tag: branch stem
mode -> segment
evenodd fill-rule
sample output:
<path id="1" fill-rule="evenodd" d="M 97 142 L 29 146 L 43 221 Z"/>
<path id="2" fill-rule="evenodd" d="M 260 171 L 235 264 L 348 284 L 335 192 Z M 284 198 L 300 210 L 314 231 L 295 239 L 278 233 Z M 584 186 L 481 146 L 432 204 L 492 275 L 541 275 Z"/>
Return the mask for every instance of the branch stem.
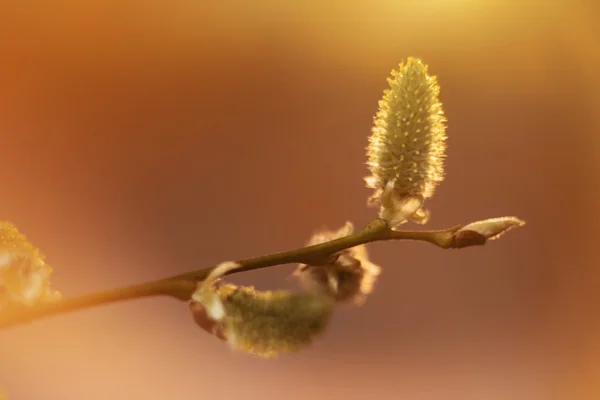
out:
<path id="1" fill-rule="evenodd" d="M 27 323 L 37 319 L 88 308 L 139 298 L 158 296 L 167 296 L 183 301 L 188 301 L 196 288 L 196 282 L 204 280 L 214 267 L 206 268 L 150 282 L 112 289 L 77 297 L 63 299 L 29 308 L 22 307 L 5 310 L 0 313 L 0 329 Z M 318 265 L 326 262 L 331 255 L 348 248 L 372 242 L 388 240 L 403 240 L 424 241 L 445 249 L 453 247 L 453 235 L 462 227 L 458 225 L 445 230 L 429 231 L 397 231 L 390 229 L 384 220 L 376 218 L 359 231 L 348 236 L 320 244 L 262 256 L 236 261 L 242 266 L 231 273 L 237 273 L 284 264 L 299 263 Z"/>
<path id="2" fill-rule="evenodd" d="M 94 293 L 45 303 L 32 307 L 17 307 L 4 310 L 0 313 L 0 329 L 6 328 L 17 325 L 25 324 L 34 320 L 93 307 L 140 298 L 159 296 L 167 296 L 182 300 L 189 299 L 188 293 L 193 293 L 196 286 L 194 282 L 183 280 L 173 280 L 171 281 L 161 280 L 101 291 Z"/>

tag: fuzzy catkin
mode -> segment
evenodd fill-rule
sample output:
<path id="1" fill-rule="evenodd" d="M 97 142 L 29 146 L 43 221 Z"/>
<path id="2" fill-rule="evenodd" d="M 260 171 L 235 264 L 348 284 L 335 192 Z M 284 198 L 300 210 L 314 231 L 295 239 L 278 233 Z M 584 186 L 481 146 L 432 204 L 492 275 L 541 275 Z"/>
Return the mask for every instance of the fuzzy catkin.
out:
<path id="1" fill-rule="evenodd" d="M 5 255 L 17 256 L 35 259 L 44 260 L 38 249 L 31 244 L 22 233 L 20 233 L 15 225 L 7 221 L 0 221 L 0 254 Z"/>
<path id="2" fill-rule="evenodd" d="M 372 199 L 380 202 L 383 208 L 390 208 L 391 204 L 386 204 L 386 187 L 396 204 L 409 199 L 417 199 L 416 208 L 418 212 L 411 212 L 413 219 L 426 219 L 421 208 L 423 200 L 432 196 L 436 187 L 444 179 L 443 164 L 446 148 L 445 119 L 439 99 L 439 88 L 436 77 L 428 74 L 426 66 L 417 58 L 409 58 L 405 63 L 401 63 L 398 69 L 393 71 L 387 81 L 390 87 L 384 91 L 384 96 L 379 102 L 379 109 L 374 119 L 374 124 L 367 149 L 368 160 L 367 164 L 371 175 L 365 179 L 368 187 L 376 190 Z M 394 224 L 403 222 L 401 216 Z"/>
<path id="3" fill-rule="evenodd" d="M 44 257 L 12 223 L 0 220 L 0 306 L 20 304 L 21 305 L 32 305 L 40 301 L 54 300 L 59 298 L 60 294 L 50 288 L 50 276 L 52 272 L 52 268 L 44 262 Z"/>
<path id="4" fill-rule="evenodd" d="M 282 352 L 295 352 L 310 344 L 315 337 L 324 331 L 327 326 L 333 311 L 334 301 L 329 297 L 306 292 L 294 293 L 282 290 L 272 291 L 259 291 L 251 287 L 237 286 L 230 284 L 219 284 L 218 279 L 229 272 L 240 267 L 235 262 L 224 262 L 215 268 L 204 281 L 199 283 L 197 289 L 192 296 L 190 307 L 196 321 L 203 328 L 227 341 L 231 347 L 266 358 L 271 358 Z"/>
<path id="5" fill-rule="evenodd" d="M 336 302 L 362 304 L 373 289 L 381 268 L 370 261 L 365 243 L 357 246 L 343 250 L 337 253 L 329 264 L 315 266 L 304 264 L 300 264 L 294 273 L 294 277 L 298 278 L 303 287 L 311 292 L 332 297 Z M 354 232 L 354 225 L 348 221 L 343 227 L 336 231 L 323 230 L 314 234 L 308 243 L 309 246 L 319 244 L 347 236 Z"/>
<path id="6" fill-rule="evenodd" d="M 327 326 L 333 311 L 333 303 L 330 299 L 308 293 L 294 293 L 282 290 L 272 291 L 257 291 L 252 287 L 239 287 L 232 285 L 223 285 L 218 290 L 218 295 L 222 300 L 225 307 L 227 317 L 223 319 L 225 337 L 231 346 L 237 349 L 264 357 L 269 358 L 283 352 L 295 352 L 311 344 L 314 338 L 323 332 Z"/>

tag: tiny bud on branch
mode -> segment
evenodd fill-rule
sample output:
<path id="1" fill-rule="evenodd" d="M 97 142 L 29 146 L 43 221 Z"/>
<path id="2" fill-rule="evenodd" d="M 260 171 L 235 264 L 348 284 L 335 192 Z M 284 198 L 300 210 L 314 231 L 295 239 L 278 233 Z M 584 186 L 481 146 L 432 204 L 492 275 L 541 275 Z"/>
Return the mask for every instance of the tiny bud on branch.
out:
<path id="1" fill-rule="evenodd" d="M 452 248 L 460 248 L 485 244 L 487 240 L 495 240 L 510 230 L 517 227 L 521 227 L 525 225 L 524 221 L 516 217 L 501 217 L 497 218 L 493 218 L 471 223 L 458 230 L 453 237 Z"/>

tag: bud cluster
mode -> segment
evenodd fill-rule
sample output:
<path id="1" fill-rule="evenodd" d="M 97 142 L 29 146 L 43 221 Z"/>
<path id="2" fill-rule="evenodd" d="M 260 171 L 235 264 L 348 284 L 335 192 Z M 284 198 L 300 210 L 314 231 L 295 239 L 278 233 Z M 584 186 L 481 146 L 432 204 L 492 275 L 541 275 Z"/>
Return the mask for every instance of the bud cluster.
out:
<path id="1" fill-rule="evenodd" d="M 225 262 L 216 267 L 204 281 L 199 283 L 189 305 L 195 321 L 203 329 L 228 342 L 231 347 L 264 357 L 272 357 L 282 352 L 293 352 L 307 346 L 326 329 L 336 304 L 345 303 L 361 305 L 372 291 L 382 268 L 370 262 L 365 243 L 330 254 L 321 252 L 326 246 L 319 245 L 352 235 L 354 231 L 353 223 L 348 222 L 338 230 L 323 229 L 312 236 L 307 245 L 316 247 L 312 258 L 303 258 L 293 274 L 305 291 L 298 293 L 286 291 L 259 291 L 251 287 L 242 287 L 218 282 L 222 276 L 240 267 L 236 262 Z M 376 190 L 369 201 L 380 206 L 379 217 L 387 223 L 386 232 L 376 240 L 392 238 L 391 230 L 410 220 L 424 225 L 428 220 L 430 214 L 424 207 L 425 200 L 433 196 L 435 188 L 444 180 L 444 162 L 446 146 L 446 122 L 439 99 L 439 88 L 436 77 L 428 74 L 427 67 L 419 59 L 409 58 L 388 79 L 389 87 L 380 101 L 367 151 L 370 174 L 365 180 L 368 187 Z M 461 228 L 454 228 L 449 232 L 443 231 L 445 240 L 433 241 L 444 248 L 460 248 L 484 244 L 488 240 L 493 240 L 509 230 L 525 224 L 517 217 L 503 217 L 478 221 Z M 334 242 L 331 252 L 339 248 Z"/>

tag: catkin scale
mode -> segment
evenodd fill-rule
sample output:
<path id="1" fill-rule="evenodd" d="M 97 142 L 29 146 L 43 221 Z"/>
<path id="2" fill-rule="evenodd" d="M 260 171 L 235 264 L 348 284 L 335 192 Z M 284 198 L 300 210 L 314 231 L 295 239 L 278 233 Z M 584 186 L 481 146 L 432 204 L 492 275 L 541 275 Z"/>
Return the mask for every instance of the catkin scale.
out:
<path id="1" fill-rule="evenodd" d="M 419 208 L 409 216 L 416 220 L 426 220 L 426 212 L 421 208 L 423 200 L 432 196 L 436 187 L 444 179 L 443 164 L 446 148 L 445 119 L 439 99 L 439 88 L 436 77 L 427 74 L 427 66 L 417 59 L 409 57 L 406 63 L 400 63 L 398 70 L 392 71 L 391 77 L 387 80 L 390 87 L 384 91 L 384 97 L 378 102 L 379 108 L 374 119 L 374 124 L 367 149 L 368 160 L 367 164 L 371 175 L 365 179 L 368 187 L 376 190 L 372 199 L 380 202 L 383 208 L 391 208 L 390 201 L 383 199 L 385 190 L 391 190 L 392 200 L 397 204 L 404 200 L 413 198 L 419 200 Z M 401 217 L 396 223 L 404 222 Z"/>

